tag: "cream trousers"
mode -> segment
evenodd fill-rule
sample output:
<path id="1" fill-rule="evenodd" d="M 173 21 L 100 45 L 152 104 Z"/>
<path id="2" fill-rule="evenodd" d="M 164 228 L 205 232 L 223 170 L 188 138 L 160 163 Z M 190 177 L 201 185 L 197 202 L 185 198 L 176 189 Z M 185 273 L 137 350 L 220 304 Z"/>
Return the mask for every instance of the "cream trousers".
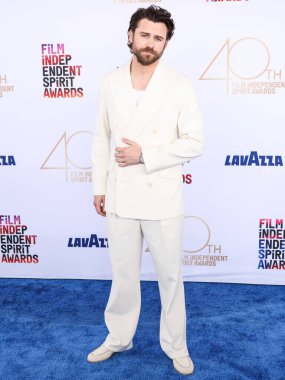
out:
<path id="1" fill-rule="evenodd" d="M 160 220 L 145 220 L 121 218 L 113 214 L 107 214 L 107 224 L 110 256 L 113 275 L 113 280 L 108 302 L 104 313 L 105 321 L 109 333 L 103 345 L 115 352 L 127 350 L 133 347 L 132 340 L 137 327 L 141 306 L 140 273 L 142 245 L 144 236 L 152 255 L 157 274 L 161 304 L 160 331 L 160 344 L 162 349 L 171 359 L 188 355 L 186 340 L 186 314 L 185 307 L 184 286 L 182 278 L 181 265 L 183 216 Z"/>

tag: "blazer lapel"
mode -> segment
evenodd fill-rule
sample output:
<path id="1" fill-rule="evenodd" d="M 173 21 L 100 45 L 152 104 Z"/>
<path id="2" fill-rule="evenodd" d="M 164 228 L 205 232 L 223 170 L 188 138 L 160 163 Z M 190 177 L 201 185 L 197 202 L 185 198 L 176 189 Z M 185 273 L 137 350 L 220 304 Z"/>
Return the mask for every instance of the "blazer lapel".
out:
<path id="1" fill-rule="evenodd" d="M 130 119 L 124 131 L 124 136 L 130 139 L 134 139 L 151 121 L 157 112 L 159 112 L 164 102 L 168 99 L 171 92 L 171 87 L 167 80 L 167 68 L 162 61 L 160 61 L 153 74 L 146 88 L 138 106 L 136 106 L 135 110 L 132 114 Z"/>
<path id="2" fill-rule="evenodd" d="M 150 123 L 156 112 L 159 112 L 163 103 L 168 99 L 171 92 L 171 86 L 167 80 L 167 66 L 160 60 L 146 88 L 138 106 L 136 104 L 135 98 L 133 94 L 133 90 L 130 73 L 130 69 L 131 59 L 127 64 L 120 68 L 120 73 L 113 78 L 111 85 L 111 91 L 116 109 L 121 119 L 120 128 L 123 136 L 128 138 L 133 139 Z"/>
<path id="3" fill-rule="evenodd" d="M 121 132 L 123 132 L 128 124 L 132 116 L 136 109 L 136 103 L 134 97 L 132 93 L 132 86 L 130 74 L 130 67 L 131 59 L 127 64 L 119 68 L 119 72 L 112 78 L 112 82 L 110 83 L 111 91 L 116 110 L 120 117 L 121 121 L 120 126 Z"/>

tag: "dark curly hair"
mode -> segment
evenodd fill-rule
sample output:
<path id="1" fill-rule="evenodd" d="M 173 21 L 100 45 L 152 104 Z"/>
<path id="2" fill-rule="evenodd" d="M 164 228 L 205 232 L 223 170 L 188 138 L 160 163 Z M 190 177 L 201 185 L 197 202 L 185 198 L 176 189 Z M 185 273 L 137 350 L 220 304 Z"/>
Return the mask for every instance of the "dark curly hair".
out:
<path id="1" fill-rule="evenodd" d="M 158 6 L 152 5 L 147 8 L 138 8 L 136 12 L 131 16 L 128 32 L 131 30 L 134 32 L 137 27 L 140 20 L 145 18 L 153 22 L 161 22 L 165 24 L 167 28 L 167 40 L 170 40 L 174 33 L 175 25 L 173 20 L 171 17 L 171 13 L 164 9 Z M 129 41 L 128 46 L 131 50 L 131 44 Z"/>

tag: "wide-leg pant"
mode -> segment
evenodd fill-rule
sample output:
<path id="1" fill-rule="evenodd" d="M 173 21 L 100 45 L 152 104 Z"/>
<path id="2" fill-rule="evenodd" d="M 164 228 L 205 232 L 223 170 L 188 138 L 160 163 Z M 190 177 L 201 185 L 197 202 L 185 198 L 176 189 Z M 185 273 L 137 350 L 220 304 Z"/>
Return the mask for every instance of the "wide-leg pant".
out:
<path id="1" fill-rule="evenodd" d="M 106 325 L 109 333 L 104 343 L 106 347 L 115 352 L 127 350 L 133 347 L 132 340 L 137 327 L 141 306 L 140 273 L 142 244 L 144 236 L 152 254 L 157 273 L 161 304 L 160 331 L 160 344 L 162 349 L 171 359 L 188 355 L 186 340 L 186 319 L 184 287 L 181 270 L 183 216 L 160 220 L 145 220 L 121 218 L 114 214 L 107 214 L 107 224 L 110 256 L 113 274 L 113 280 L 108 302 L 104 313 Z"/>

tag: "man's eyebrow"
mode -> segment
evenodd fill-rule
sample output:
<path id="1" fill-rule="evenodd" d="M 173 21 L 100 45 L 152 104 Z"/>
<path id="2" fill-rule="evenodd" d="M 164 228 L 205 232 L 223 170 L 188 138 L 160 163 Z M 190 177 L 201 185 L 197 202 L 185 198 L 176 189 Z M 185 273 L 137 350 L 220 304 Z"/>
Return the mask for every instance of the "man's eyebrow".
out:
<path id="1" fill-rule="evenodd" d="M 141 34 L 148 35 L 149 37 L 150 33 L 142 31 L 138 33 Z M 164 37 L 159 35 L 155 35 L 154 37 L 158 37 L 159 38 L 164 39 Z"/>

